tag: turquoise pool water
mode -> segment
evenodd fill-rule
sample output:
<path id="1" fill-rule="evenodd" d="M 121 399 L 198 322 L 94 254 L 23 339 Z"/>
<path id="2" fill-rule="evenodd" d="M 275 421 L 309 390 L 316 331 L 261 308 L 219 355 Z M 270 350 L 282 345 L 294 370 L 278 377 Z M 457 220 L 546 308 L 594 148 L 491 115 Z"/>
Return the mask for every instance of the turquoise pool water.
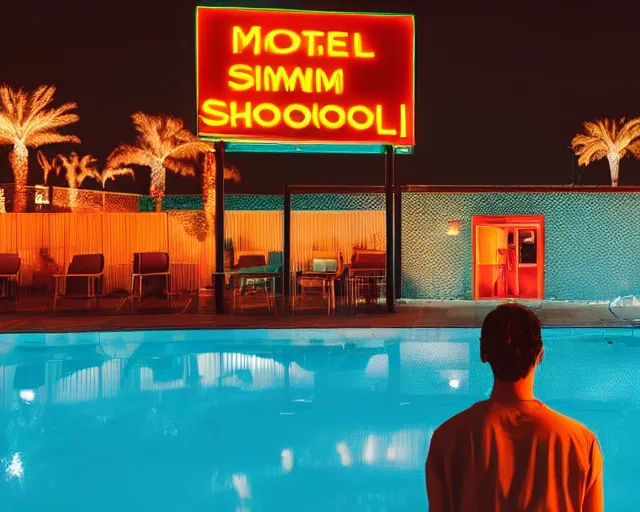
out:
<path id="1" fill-rule="evenodd" d="M 453 414 L 488 395 L 492 381 L 489 368 L 479 362 L 477 329 L 348 330 L 314 330 L 172 331 L 31 335 L 0 335 L 0 510 L 5 511 L 245 511 L 426 511 L 423 466 L 432 430 Z M 539 370 L 536 392 L 549 405 L 584 422 L 599 436 L 604 454 L 607 512 L 626 512 L 639 509 L 640 442 L 640 332 L 629 329 L 545 329 L 546 358 Z"/>

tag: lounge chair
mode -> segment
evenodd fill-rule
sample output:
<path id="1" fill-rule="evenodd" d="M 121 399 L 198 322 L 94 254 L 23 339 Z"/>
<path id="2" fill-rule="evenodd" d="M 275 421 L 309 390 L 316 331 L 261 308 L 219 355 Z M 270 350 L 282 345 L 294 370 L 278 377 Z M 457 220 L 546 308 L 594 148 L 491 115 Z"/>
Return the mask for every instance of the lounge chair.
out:
<path id="1" fill-rule="evenodd" d="M 137 299 L 139 307 L 144 298 L 166 298 L 169 310 L 171 307 L 171 289 L 170 258 L 168 253 L 162 252 L 146 252 L 144 253 L 134 253 L 133 271 L 131 277 L 131 284 L 130 293 L 131 307 L 133 310 L 133 302 Z"/>
<path id="2" fill-rule="evenodd" d="M 19 275 L 21 267 L 21 260 L 18 254 L 10 253 L 0 253 L 0 297 L 7 298 L 17 303 L 19 291 Z"/>
<path id="3" fill-rule="evenodd" d="M 54 284 L 53 311 L 55 315 L 58 300 L 61 298 L 70 299 L 82 299 L 87 301 L 87 307 L 96 309 L 99 308 L 99 300 L 102 294 L 103 285 L 104 257 L 102 254 L 83 254 L 73 256 L 66 273 L 53 275 Z"/>

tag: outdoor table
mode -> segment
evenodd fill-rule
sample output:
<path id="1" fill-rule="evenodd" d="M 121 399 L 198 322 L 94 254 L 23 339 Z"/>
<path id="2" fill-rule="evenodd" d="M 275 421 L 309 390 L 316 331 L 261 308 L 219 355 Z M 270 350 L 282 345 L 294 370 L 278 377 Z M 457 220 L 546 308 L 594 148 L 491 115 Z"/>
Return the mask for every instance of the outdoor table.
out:
<path id="1" fill-rule="evenodd" d="M 236 269 L 234 270 L 228 270 L 221 272 L 212 272 L 213 276 L 221 275 L 227 277 L 234 277 L 238 279 L 239 284 L 244 280 L 249 280 L 253 279 L 258 280 L 271 280 L 272 293 L 266 292 L 267 299 L 267 303 L 269 310 L 273 307 L 274 314 L 277 314 L 277 310 L 275 306 L 275 299 L 276 279 L 282 275 L 282 271 L 250 271 L 252 270 L 244 271 Z M 236 308 L 235 289 L 233 291 L 233 308 L 234 314 Z M 273 295 L 273 305 L 271 299 L 271 295 Z"/>

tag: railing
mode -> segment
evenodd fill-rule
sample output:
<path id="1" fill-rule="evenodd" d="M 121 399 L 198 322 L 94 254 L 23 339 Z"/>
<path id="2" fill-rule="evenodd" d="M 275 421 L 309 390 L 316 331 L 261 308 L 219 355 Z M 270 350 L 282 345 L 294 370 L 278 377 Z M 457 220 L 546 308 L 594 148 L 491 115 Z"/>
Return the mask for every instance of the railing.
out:
<path id="1" fill-rule="evenodd" d="M 56 212 L 95 213 L 110 212 L 114 213 L 125 212 L 141 212 L 141 203 L 146 197 L 138 194 L 120 193 L 95 190 L 60 187 L 50 187 L 41 185 L 20 187 L 12 184 L 0 184 L 0 213 L 49 213 Z"/>

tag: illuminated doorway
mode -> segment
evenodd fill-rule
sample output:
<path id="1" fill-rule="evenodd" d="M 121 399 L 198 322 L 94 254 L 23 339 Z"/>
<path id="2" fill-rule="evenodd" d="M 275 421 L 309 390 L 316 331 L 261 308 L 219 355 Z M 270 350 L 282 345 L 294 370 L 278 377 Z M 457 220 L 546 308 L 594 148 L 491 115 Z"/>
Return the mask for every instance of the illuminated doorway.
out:
<path id="1" fill-rule="evenodd" d="M 473 287 L 475 299 L 519 298 L 526 299 L 542 299 L 544 295 L 544 216 L 473 216 L 472 221 Z"/>

